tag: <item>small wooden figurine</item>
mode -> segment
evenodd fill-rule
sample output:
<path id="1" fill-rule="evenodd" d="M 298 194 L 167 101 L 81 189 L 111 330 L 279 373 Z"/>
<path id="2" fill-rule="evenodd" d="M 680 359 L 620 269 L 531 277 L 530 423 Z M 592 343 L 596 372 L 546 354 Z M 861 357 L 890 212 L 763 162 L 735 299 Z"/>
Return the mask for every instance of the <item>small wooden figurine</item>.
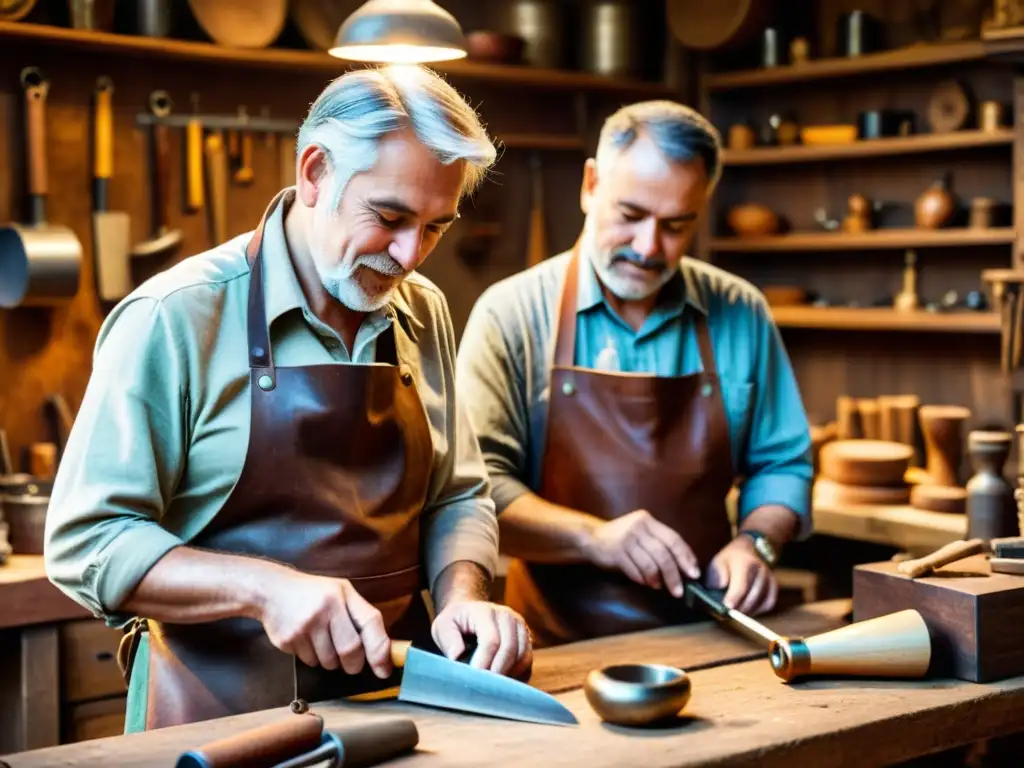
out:
<path id="1" fill-rule="evenodd" d="M 844 232 L 853 233 L 861 233 L 872 229 L 871 216 L 871 205 L 869 200 L 861 194 L 852 194 L 848 200 L 848 214 L 843 221 L 842 228 Z"/>

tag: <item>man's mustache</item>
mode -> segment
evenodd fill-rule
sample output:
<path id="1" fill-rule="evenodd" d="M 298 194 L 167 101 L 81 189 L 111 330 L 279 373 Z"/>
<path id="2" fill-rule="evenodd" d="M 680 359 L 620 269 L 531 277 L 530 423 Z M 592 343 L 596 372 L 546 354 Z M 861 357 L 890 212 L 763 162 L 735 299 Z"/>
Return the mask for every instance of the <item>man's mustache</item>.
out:
<path id="1" fill-rule="evenodd" d="M 359 257 L 357 261 L 357 265 L 366 267 L 386 276 L 401 276 L 406 274 L 406 270 L 396 261 L 388 255 L 383 253 L 371 254 Z"/>
<path id="2" fill-rule="evenodd" d="M 646 259 L 634 250 L 627 247 L 615 250 L 612 254 L 611 263 L 613 265 L 621 261 L 629 263 L 646 270 L 654 272 L 659 272 L 664 271 L 667 267 L 667 262 L 663 259 Z"/>

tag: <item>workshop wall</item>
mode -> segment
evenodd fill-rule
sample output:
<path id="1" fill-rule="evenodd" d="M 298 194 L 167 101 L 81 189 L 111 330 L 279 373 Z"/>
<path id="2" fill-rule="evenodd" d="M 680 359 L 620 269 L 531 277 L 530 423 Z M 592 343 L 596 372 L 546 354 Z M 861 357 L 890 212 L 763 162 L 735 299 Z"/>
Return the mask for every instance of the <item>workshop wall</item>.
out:
<path id="1" fill-rule="evenodd" d="M 272 119 L 300 122 L 311 103 L 333 75 L 185 61 L 43 44 L 14 38 L 0 44 L 0 218 L 5 222 L 28 219 L 24 95 L 18 78 L 24 67 L 40 67 L 50 84 L 46 112 L 49 222 L 71 227 L 83 246 L 81 285 L 72 302 L 56 308 L 21 307 L 0 312 L 0 425 L 7 430 L 13 457 L 18 464 L 32 442 L 54 439 L 41 408 L 48 394 L 61 394 L 76 413 L 89 378 L 95 336 L 111 306 L 97 299 L 92 222 L 92 148 L 93 90 L 100 75 L 113 79 L 114 166 L 109 191 L 109 210 L 128 212 L 134 244 L 151 236 L 153 227 L 150 128 L 136 124 L 138 115 L 147 111 L 150 93 L 159 89 L 169 92 L 175 115 L 192 113 L 194 94 L 201 114 L 235 115 L 241 106 L 255 118 L 265 109 Z M 530 208 L 529 147 L 504 147 L 493 173 L 475 199 L 466 202 L 460 219 L 422 269 L 448 296 L 458 335 L 478 295 L 489 284 L 524 267 Z M 451 82 L 478 108 L 492 135 L 577 135 L 579 113 L 573 91 L 527 89 L 519 85 L 452 78 Z M 572 246 L 580 225 L 579 188 L 586 153 L 578 148 L 540 149 L 548 243 L 552 252 Z M 184 130 L 171 128 L 170 225 L 183 230 L 182 244 L 171 252 L 131 263 L 134 283 L 214 245 L 210 213 L 211 191 L 207 185 L 204 209 L 189 213 L 184 204 Z M 228 183 L 226 198 L 227 237 L 253 229 L 272 196 L 287 182 L 281 161 L 295 146 L 284 137 L 271 146 L 255 134 L 252 153 L 253 180 L 250 184 Z M 594 146 L 601 119 L 622 104 L 645 95 L 586 93 L 587 148 Z M 468 31 L 494 22 L 478 3 L 445 3 Z"/>

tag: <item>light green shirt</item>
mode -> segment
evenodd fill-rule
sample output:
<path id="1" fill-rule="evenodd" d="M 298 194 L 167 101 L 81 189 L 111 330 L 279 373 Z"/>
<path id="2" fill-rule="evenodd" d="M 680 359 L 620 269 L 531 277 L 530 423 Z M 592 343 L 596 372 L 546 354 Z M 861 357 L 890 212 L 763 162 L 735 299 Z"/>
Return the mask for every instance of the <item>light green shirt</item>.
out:
<path id="1" fill-rule="evenodd" d="M 94 351 L 93 371 L 60 465 L 46 519 L 45 559 L 48 576 L 63 592 L 115 627 L 128 621 L 115 610 L 151 568 L 168 551 L 193 539 L 216 515 L 239 477 L 248 446 L 250 406 L 246 324 L 250 273 L 244 250 L 251 234 L 247 232 L 214 249 L 188 258 L 144 283 L 114 309 L 101 327 Z M 462 404 L 455 401 L 454 364 L 457 343 L 444 294 L 423 276 L 413 273 L 398 288 L 390 305 L 366 318 L 350 352 L 338 334 L 317 319 L 310 310 L 290 262 L 280 206 L 266 223 L 263 253 L 267 316 L 276 365 L 373 364 L 377 337 L 394 323 L 398 358 L 411 367 L 430 427 L 433 455 L 427 503 L 422 514 L 425 568 L 431 585 L 446 566 L 461 559 L 478 563 L 493 576 L 497 563 L 497 524 L 485 466 Z"/>

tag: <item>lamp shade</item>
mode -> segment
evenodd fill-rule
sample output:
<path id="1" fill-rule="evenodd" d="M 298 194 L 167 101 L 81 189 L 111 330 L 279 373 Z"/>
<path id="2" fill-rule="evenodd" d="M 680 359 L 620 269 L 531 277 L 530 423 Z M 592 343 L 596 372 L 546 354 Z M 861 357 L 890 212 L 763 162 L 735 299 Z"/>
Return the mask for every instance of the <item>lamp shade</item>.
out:
<path id="1" fill-rule="evenodd" d="M 328 53 L 339 58 L 364 62 L 399 63 L 422 63 L 460 59 L 467 55 L 466 43 L 461 27 L 454 16 L 430 0 L 369 0 L 347 18 L 339 29 L 334 44 Z"/>

